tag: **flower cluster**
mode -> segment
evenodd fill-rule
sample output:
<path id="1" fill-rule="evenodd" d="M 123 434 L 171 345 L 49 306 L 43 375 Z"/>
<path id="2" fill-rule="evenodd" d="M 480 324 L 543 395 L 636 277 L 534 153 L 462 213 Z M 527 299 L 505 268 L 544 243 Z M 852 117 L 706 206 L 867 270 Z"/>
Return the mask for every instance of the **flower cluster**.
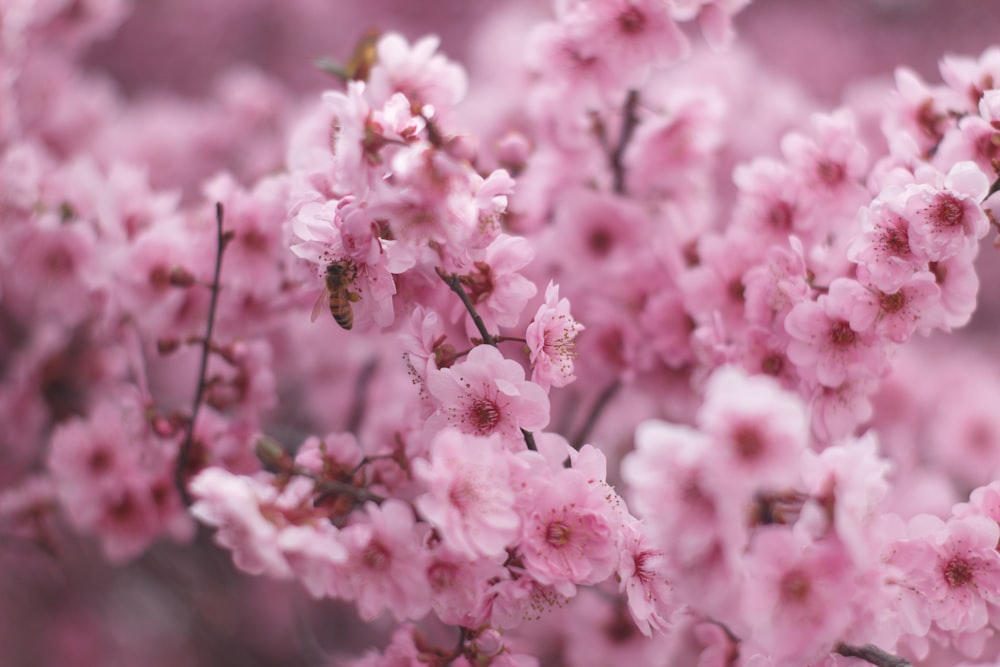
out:
<path id="1" fill-rule="evenodd" d="M 963 334 L 990 273 L 979 250 L 1000 215 L 1000 50 L 943 59 L 940 86 L 902 68 L 888 97 L 861 88 L 841 108 L 822 113 L 731 44 L 735 18 L 749 0 L 557 0 L 548 20 L 521 2 L 469 43 L 469 70 L 439 51 L 447 39 L 372 32 L 342 62 L 322 62 L 331 90 L 299 98 L 278 76 L 243 69 L 221 76 L 204 99 L 124 93 L 84 63 L 101 56 L 96 42 L 150 10 L 127 0 L 12 1 L 0 8 L 0 382 L 0 544 L 38 547 L 5 569 L 12 588 L 36 586 L 46 558 L 58 562 L 72 612 L 54 616 L 38 601 L 30 623 L 55 630 L 52 646 L 18 648 L 12 664 L 54 664 L 78 653 L 117 663 L 290 662 L 266 642 L 300 636 L 299 663 L 365 666 L 693 665 L 727 667 L 994 665 L 1000 645 L 1000 372 Z M 222 609 L 240 609 L 259 635 L 222 660 Z M 188 657 L 171 632 L 217 648 L 210 659 Z M 290 0 L 288 17 L 321 16 L 312 0 Z M 93 633 L 90 607 L 121 625 Z M 121 609 L 131 604 L 159 605 L 148 619 Z M 523 59 L 501 58 L 515 44 Z"/>

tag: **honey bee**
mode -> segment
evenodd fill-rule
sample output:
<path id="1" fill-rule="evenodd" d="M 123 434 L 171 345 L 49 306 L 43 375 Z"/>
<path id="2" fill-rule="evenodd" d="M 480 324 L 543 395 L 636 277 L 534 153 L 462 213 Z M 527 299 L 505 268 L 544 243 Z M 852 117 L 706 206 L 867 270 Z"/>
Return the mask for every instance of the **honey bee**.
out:
<path id="1" fill-rule="evenodd" d="M 312 311 L 312 321 L 316 320 L 324 304 L 328 304 L 331 315 L 340 326 L 346 330 L 350 330 L 353 326 L 353 313 L 351 304 L 360 301 L 360 296 L 349 289 L 357 277 L 357 268 L 354 263 L 346 260 L 338 260 L 328 264 L 325 274 L 325 292 L 321 294 Z"/>

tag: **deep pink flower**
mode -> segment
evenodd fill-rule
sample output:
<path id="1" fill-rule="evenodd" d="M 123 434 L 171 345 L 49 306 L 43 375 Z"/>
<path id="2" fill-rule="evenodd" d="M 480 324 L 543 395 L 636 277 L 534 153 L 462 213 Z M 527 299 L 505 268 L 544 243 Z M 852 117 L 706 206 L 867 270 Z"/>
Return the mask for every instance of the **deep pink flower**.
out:
<path id="1" fill-rule="evenodd" d="M 609 500 L 608 486 L 593 482 L 582 472 L 574 467 L 557 472 L 533 499 L 529 516 L 525 518 L 522 542 L 519 548 L 526 569 L 533 579 L 542 584 L 551 586 L 561 594 L 570 597 L 575 594 L 576 584 L 596 584 L 610 576 L 618 563 L 617 543 L 619 530 L 614 508 Z"/>

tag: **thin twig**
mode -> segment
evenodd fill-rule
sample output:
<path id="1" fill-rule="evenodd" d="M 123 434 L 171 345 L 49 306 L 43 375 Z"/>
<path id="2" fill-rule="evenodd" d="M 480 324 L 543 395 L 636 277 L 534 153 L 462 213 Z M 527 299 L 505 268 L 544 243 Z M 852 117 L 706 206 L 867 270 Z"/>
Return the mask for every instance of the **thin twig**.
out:
<path id="1" fill-rule="evenodd" d="M 451 664 L 457 659 L 463 655 L 465 651 L 465 644 L 467 640 L 468 632 L 467 628 L 463 626 L 459 626 L 459 636 L 457 645 L 455 650 L 447 659 L 444 665 L 446 667 Z"/>
<path id="2" fill-rule="evenodd" d="M 190 419 L 188 423 L 184 439 L 174 467 L 174 481 L 185 505 L 190 506 L 192 501 L 184 479 L 187 466 L 193 444 L 194 430 L 206 383 L 207 366 L 217 305 L 222 258 L 226 241 L 223 231 L 223 207 L 221 203 L 216 203 L 217 241 L 217 250 L 211 292 L 206 333 L 202 342 L 202 352 L 199 369 L 197 386 Z"/>
<path id="3" fill-rule="evenodd" d="M 870 644 L 860 647 L 852 646 L 841 643 L 835 647 L 834 652 L 845 657 L 852 657 L 861 659 L 879 667 L 912 667 L 911 663 L 903 658 L 891 654 L 875 646 Z"/>
<path id="4" fill-rule="evenodd" d="M 454 273 L 448 273 L 439 267 L 435 269 L 440 278 L 448 285 L 451 290 L 457 294 L 472 318 L 477 328 L 484 343 L 496 347 L 496 338 L 489 333 L 482 319 L 475 308 L 461 284 L 458 275 Z"/>
<path id="5" fill-rule="evenodd" d="M 365 412 L 367 392 L 377 366 L 377 358 L 371 357 L 361 369 L 356 380 L 352 404 L 347 425 L 347 432 L 357 435 L 364 418 Z"/>
<path id="6" fill-rule="evenodd" d="M 601 414 L 620 389 L 621 385 L 619 381 L 615 381 L 606 387 L 597 398 L 592 408 L 588 414 L 588 418 L 571 442 L 574 448 L 578 450 L 584 445 L 589 438 Z"/>
<path id="7" fill-rule="evenodd" d="M 359 502 L 373 501 L 377 504 L 385 503 L 385 498 L 368 490 L 368 489 L 335 480 L 327 480 L 319 483 L 316 488 L 317 495 L 313 503 L 318 503 L 322 500 L 332 495 L 336 495 L 345 494 L 350 496 Z"/>
<path id="8" fill-rule="evenodd" d="M 633 89 L 628 92 L 623 110 L 622 126 L 618 143 L 609 156 L 609 161 L 613 177 L 613 191 L 618 194 L 625 194 L 625 169 L 622 161 L 626 149 L 638 124 L 638 117 L 636 113 L 639 99 L 639 94 L 637 90 Z"/>

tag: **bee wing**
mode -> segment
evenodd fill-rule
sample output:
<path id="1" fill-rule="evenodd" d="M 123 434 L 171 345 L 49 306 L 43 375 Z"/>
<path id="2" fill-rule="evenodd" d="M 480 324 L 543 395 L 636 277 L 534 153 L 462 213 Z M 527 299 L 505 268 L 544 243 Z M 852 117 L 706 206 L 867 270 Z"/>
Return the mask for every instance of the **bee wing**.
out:
<path id="1" fill-rule="evenodd" d="M 311 322 L 315 322 L 322 312 L 328 307 L 329 299 L 327 290 L 324 289 L 319 295 L 313 307 L 311 314 Z"/>

